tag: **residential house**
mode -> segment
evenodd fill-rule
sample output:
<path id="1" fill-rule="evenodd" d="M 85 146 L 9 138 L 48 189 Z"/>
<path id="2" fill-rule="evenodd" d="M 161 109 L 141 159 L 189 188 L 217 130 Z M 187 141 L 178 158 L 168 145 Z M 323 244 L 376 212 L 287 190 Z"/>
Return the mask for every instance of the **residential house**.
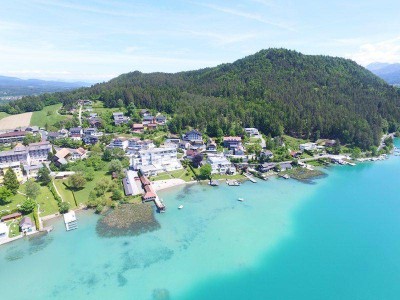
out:
<path id="1" fill-rule="evenodd" d="M 314 143 L 309 142 L 309 143 L 300 144 L 299 147 L 301 151 L 312 151 L 317 150 L 317 145 L 318 144 Z"/>
<path id="2" fill-rule="evenodd" d="M 90 126 L 98 128 L 102 127 L 102 123 L 103 123 L 102 119 L 99 117 L 91 117 L 90 116 L 89 121 Z"/>
<path id="3" fill-rule="evenodd" d="M 85 144 L 88 144 L 93 145 L 99 142 L 99 137 L 97 136 L 87 135 L 82 138 L 84 139 L 82 139 Z"/>
<path id="4" fill-rule="evenodd" d="M 87 152 L 84 148 L 72 149 L 66 148 L 62 148 L 57 151 L 53 158 L 55 165 L 59 166 L 64 165 L 72 161 L 83 159 L 87 157 Z"/>
<path id="5" fill-rule="evenodd" d="M 113 114 L 114 124 L 117 126 L 123 124 L 125 124 L 129 122 L 130 118 L 125 116 L 124 115 L 122 112 L 114 112 Z"/>
<path id="6" fill-rule="evenodd" d="M 47 140 L 50 141 L 54 141 L 58 139 L 60 139 L 60 134 L 57 132 L 48 132 L 47 136 Z"/>
<path id="7" fill-rule="evenodd" d="M 155 119 L 156 122 L 161 125 L 165 125 L 166 123 L 167 118 L 163 115 L 159 114 L 161 115 L 157 115 Z"/>
<path id="8" fill-rule="evenodd" d="M 143 117 L 151 115 L 151 112 L 149 110 L 145 109 L 141 109 L 140 111 L 140 115 Z"/>
<path id="9" fill-rule="evenodd" d="M 280 167 L 280 171 L 284 171 L 292 169 L 292 167 L 291 163 L 280 163 L 279 166 Z"/>
<path id="10" fill-rule="evenodd" d="M 178 136 L 173 136 L 171 135 L 170 137 L 166 139 L 165 143 L 169 143 L 179 145 L 179 144 L 181 141 Z"/>
<path id="11" fill-rule="evenodd" d="M 24 234 L 32 232 L 35 230 L 35 227 L 30 217 L 26 216 L 24 217 L 23 217 L 19 223 L 19 225 L 21 232 L 26 233 Z"/>
<path id="12" fill-rule="evenodd" d="M 199 152 L 203 151 L 207 148 L 206 147 L 202 140 L 200 141 L 192 141 L 190 145 L 190 149 L 195 150 L 197 150 Z"/>
<path id="13" fill-rule="evenodd" d="M 94 118 L 98 117 L 98 114 L 96 113 L 90 113 L 89 116 L 89 118 Z"/>
<path id="14" fill-rule="evenodd" d="M 39 133 L 39 127 L 37 126 L 30 126 L 26 128 L 25 131 L 29 132 L 33 134 Z"/>
<path id="15" fill-rule="evenodd" d="M 132 129 L 134 133 L 143 133 L 144 131 L 144 125 L 140 123 L 136 123 L 132 125 Z"/>
<path id="16" fill-rule="evenodd" d="M 69 149 L 70 153 L 69 160 L 72 161 L 79 160 L 83 159 L 87 157 L 87 151 L 81 147 L 80 147 L 76 149 Z"/>
<path id="17" fill-rule="evenodd" d="M 245 131 L 248 135 L 253 136 L 258 136 L 259 134 L 259 132 L 257 128 L 245 128 Z"/>
<path id="18" fill-rule="evenodd" d="M 232 166 L 232 164 L 225 156 L 221 155 L 209 155 L 207 158 L 206 162 L 211 165 L 212 169 L 212 174 L 225 174 L 229 172 Z"/>
<path id="19" fill-rule="evenodd" d="M 224 147 L 225 147 L 232 151 L 234 155 L 244 155 L 244 150 L 241 137 L 237 136 L 227 136 L 229 137 L 224 137 L 223 140 Z"/>
<path id="20" fill-rule="evenodd" d="M 69 132 L 68 130 L 63 128 L 64 129 L 62 129 L 58 131 L 59 135 L 59 138 L 67 138 L 69 136 Z"/>
<path id="21" fill-rule="evenodd" d="M 145 128 L 149 131 L 151 131 L 157 129 L 158 125 L 158 124 L 153 122 L 151 123 L 144 124 Z"/>
<path id="22" fill-rule="evenodd" d="M 274 156 L 272 152 L 273 151 L 267 150 L 263 150 L 262 152 L 261 150 L 260 156 L 261 158 L 268 159 L 272 159 Z"/>
<path id="23" fill-rule="evenodd" d="M 187 133 L 183 135 L 183 140 L 192 142 L 197 141 L 202 141 L 202 135 L 199 131 L 195 130 L 190 130 L 192 131 L 185 132 Z"/>
<path id="24" fill-rule="evenodd" d="M 14 132 L 9 132 L 1 134 L 0 135 L 0 144 L 12 143 L 19 142 L 23 141 L 24 137 L 30 132 L 22 131 L 12 131 Z"/>
<path id="25" fill-rule="evenodd" d="M 127 147 L 129 152 L 136 152 L 140 150 L 146 150 L 150 149 L 155 148 L 155 146 L 152 140 L 146 139 L 148 140 L 141 140 L 138 138 L 132 138 L 128 140 L 128 145 Z"/>
<path id="26" fill-rule="evenodd" d="M 223 138 L 223 144 L 225 148 L 231 149 L 236 148 L 241 145 L 242 141 L 241 137 L 235 136 L 228 136 Z"/>
<path id="27" fill-rule="evenodd" d="M 151 115 L 147 115 L 143 117 L 143 124 L 145 125 L 151 123 L 155 123 L 155 117 Z"/>
<path id="28" fill-rule="evenodd" d="M 181 142 L 180 140 L 179 146 L 178 144 L 179 149 L 185 150 L 190 148 L 191 145 L 190 142 L 183 140 Z"/>
<path id="29" fill-rule="evenodd" d="M 128 146 L 129 143 L 127 139 L 123 138 L 114 138 L 111 142 L 108 147 L 111 148 L 119 148 L 125 150 Z"/>
<path id="30" fill-rule="evenodd" d="M 264 173 L 274 170 L 276 166 L 276 163 L 265 163 L 261 164 L 258 168 L 260 172 Z"/>
<path id="31" fill-rule="evenodd" d="M 83 129 L 80 127 L 73 127 L 75 128 L 70 128 L 69 131 L 69 137 L 74 140 L 81 140 L 82 138 L 83 133 Z"/>
<path id="32" fill-rule="evenodd" d="M 325 147 L 334 147 L 336 145 L 336 141 L 334 140 L 326 140 L 325 143 Z"/>
<path id="33" fill-rule="evenodd" d="M 207 143 L 206 150 L 206 151 L 211 152 L 216 152 L 217 150 L 217 146 L 215 142 L 213 141 L 215 140 L 209 139 Z"/>

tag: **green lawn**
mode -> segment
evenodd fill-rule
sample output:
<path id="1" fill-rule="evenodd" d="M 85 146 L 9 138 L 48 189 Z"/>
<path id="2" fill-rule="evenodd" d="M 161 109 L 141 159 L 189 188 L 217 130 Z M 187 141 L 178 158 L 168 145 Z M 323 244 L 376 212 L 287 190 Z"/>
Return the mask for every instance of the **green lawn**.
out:
<path id="1" fill-rule="evenodd" d="M 20 219 L 16 219 L 5 223 L 9 226 L 9 236 L 7 237 L 11 238 L 20 235 L 19 227 L 19 223 Z"/>
<path id="2" fill-rule="evenodd" d="M 10 115 L 4 112 L 0 112 L 0 119 L 2 119 L 8 116 Z"/>
<path id="3" fill-rule="evenodd" d="M 119 108 L 108 108 L 104 107 L 104 103 L 100 101 L 94 101 L 92 107 L 94 113 L 100 114 L 104 112 L 109 111 L 114 112 L 121 111 L 121 109 Z"/>
<path id="4" fill-rule="evenodd" d="M 151 182 L 152 181 L 156 181 L 163 180 L 171 179 L 174 178 L 167 173 L 162 173 L 160 174 L 159 174 L 155 176 L 150 177 Z"/>
<path id="5" fill-rule="evenodd" d="M 48 125 L 48 129 L 51 130 L 55 130 L 54 125 L 58 122 L 66 119 L 71 118 L 71 116 L 65 115 L 61 115 L 57 113 L 57 110 L 61 108 L 62 104 L 54 104 L 56 105 L 47 106 L 42 109 L 44 110 L 33 112 L 30 123 L 30 125 L 35 126 L 43 127 L 44 128 L 46 124 Z"/>
<path id="6" fill-rule="evenodd" d="M 284 134 L 283 138 L 285 145 L 292 150 L 296 151 L 299 150 L 299 145 L 305 143 L 309 142 L 308 140 L 300 139 L 299 139 L 285 135 Z"/>
<path id="7" fill-rule="evenodd" d="M 65 184 L 67 184 L 67 180 L 60 179 L 56 179 L 55 178 L 54 183 L 64 202 L 68 202 L 69 203 L 71 208 L 75 208 L 76 207 L 72 192 L 72 191 L 69 190 Z"/>
<path id="8" fill-rule="evenodd" d="M 40 206 L 41 216 L 53 214 L 58 212 L 58 205 L 52 194 L 47 186 L 40 186 L 40 193 L 36 200 Z M 16 209 L 23 203 L 26 197 L 18 193 L 11 198 L 11 203 L 4 205 L 0 205 L 0 211 L 5 210 L 10 210 Z M 21 185 L 19 191 L 24 193 L 24 185 Z"/>
<path id="9" fill-rule="evenodd" d="M 87 181 L 83 189 L 74 192 L 78 205 L 82 203 L 86 204 L 89 198 L 89 194 L 96 186 L 99 181 L 103 178 L 111 178 L 109 174 L 106 173 L 106 171 L 96 171 L 94 179 L 91 181 Z M 67 186 L 67 179 L 63 180 L 59 179 L 54 181 L 57 187 L 57 188 L 63 199 L 71 204 L 71 208 L 76 207 L 73 196 L 72 191 L 69 190 Z"/>
<path id="10" fill-rule="evenodd" d="M 185 168 L 183 169 L 170 172 L 168 173 L 174 177 L 172 178 L 178 178 L 182 179 L 186 181 L 190 181 L 194 180 L 193 178 L 193 174 L 189 169 L 185 169 Z"/>

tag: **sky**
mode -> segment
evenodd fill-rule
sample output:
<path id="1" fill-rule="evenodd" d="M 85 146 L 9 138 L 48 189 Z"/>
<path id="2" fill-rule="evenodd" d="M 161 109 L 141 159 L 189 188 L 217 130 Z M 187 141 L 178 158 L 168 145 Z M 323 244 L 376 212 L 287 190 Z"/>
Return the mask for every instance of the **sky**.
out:
<path id="1" fill-rule="evenodd" d="M 144 72 L 175 72 L 215 66 L 222 63 L 231 62 L 264 49 L 273 47 L 293 49 L 306 54 L 320 54 L 350 58 L 364 66 L 373 62 L 400 62 L 400 0 L 331 1 L 327 0 L 228 0 L 116 0 L 0 0 L 0 75 L 31 78 L 95 82 L 108 80 L 121 74 L 136 70 Z"/>

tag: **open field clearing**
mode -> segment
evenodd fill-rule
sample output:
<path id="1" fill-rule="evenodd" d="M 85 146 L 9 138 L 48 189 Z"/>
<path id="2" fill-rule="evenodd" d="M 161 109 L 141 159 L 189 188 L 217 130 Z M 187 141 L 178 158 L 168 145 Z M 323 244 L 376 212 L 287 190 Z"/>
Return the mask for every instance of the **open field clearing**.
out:
<path id="1" fill-rule="evenodd" d="M 20 127 L 26 127 L 30 125 L 30 121 L 32 116 L 32 111 L 27 113 L 20 114 L 8 116 L 0 120 L 0 130 L 14 129 Z"/>

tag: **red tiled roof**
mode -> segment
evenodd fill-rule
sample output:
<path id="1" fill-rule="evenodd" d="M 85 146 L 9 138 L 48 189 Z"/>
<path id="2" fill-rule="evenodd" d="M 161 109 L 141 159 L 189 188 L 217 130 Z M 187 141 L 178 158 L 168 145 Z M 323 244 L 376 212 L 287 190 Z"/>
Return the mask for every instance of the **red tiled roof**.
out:
<path id="1" fill-rule="evenodd" d="M 142 176 L 140 176 L 140 180 L 144 186 L 149 185 L 150 185 L 150 181 L 146 178 L 148 177 Z"/>
<path id="2" fill-rule="evenodd" d="M 25 131 L 16 131 L 14 132 L 9 132 L 1 134 L 0 133 L 0 138 L 14 137 L 23 136 L 27 135 L 29 133 Z"/>
<path id="3" fill-rule="evenodd" d="M 144 128 L 143 124 L 133 124 L 132 127 L 134 129 L 143 129 Z"/>

